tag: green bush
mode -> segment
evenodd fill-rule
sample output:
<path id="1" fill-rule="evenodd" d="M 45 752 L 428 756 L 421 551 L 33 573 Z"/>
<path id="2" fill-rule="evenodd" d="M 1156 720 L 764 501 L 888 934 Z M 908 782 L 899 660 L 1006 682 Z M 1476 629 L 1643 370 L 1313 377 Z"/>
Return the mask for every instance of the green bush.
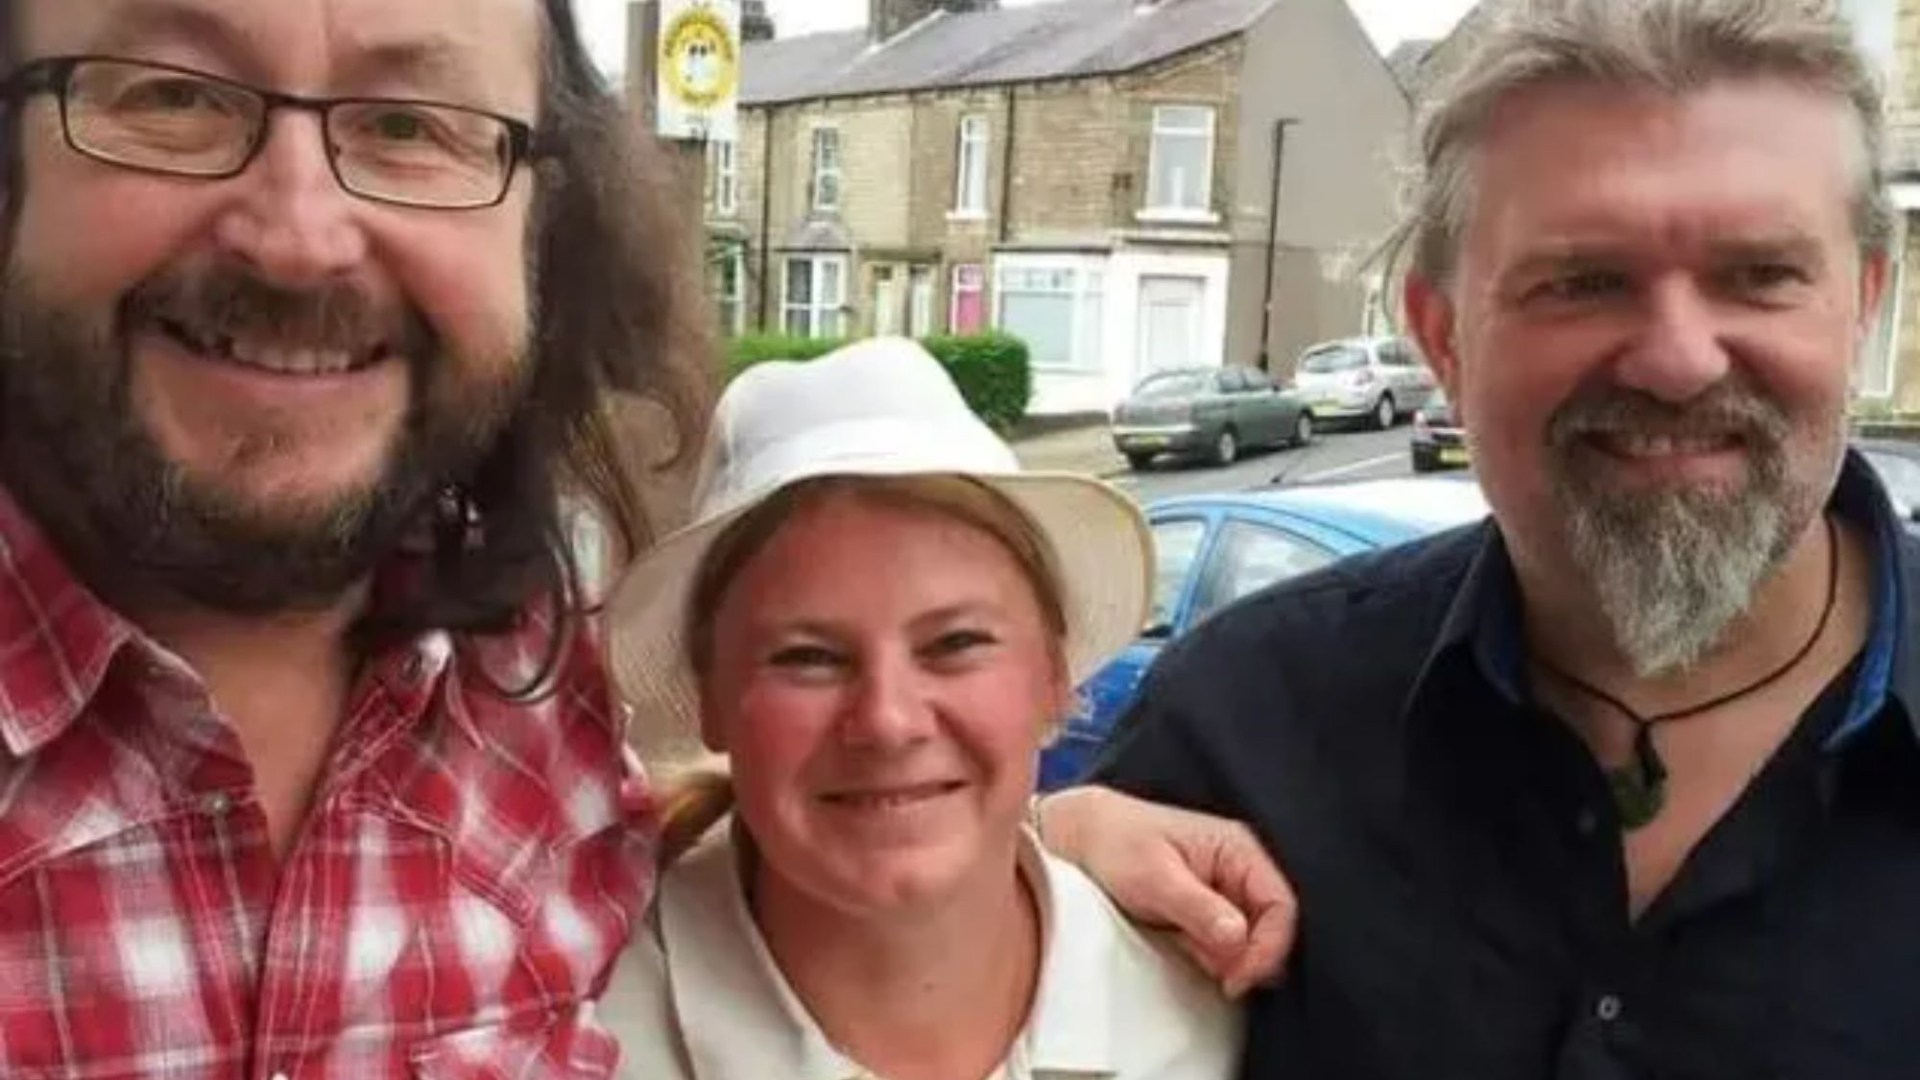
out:
<path id="1" fill-rule="evenodd" d="M 991 426 L 1004 434 L 1025 417 L 1032 398 L 1032 379 L 1029 350 L 1023 340 L 1004 334 L 991 333 L 971 336 L 938 336 L 923 340 L 922 345 L 945 365 L 973 411 Z"/>
<path id="2" fill-rule="evenodd" d="M 968 404 L 985 422 L 1004 434 L 1025 417 L 1033 393 L 1029 350 L 1022 340 L 1002 333 L 966 336 L 937 336 L 921 340 L 921 345 L 947 368 Z M 741 336 L 728 342 L 726 378 L 730 379 L 755 364 L 771 360 L 804 361 L 814 359 L 846 344 L 845 340 L 808 338 L 771 334 Z"/>
<path id="3" fill-rule="evenodd" d="M 753 365 L 770 360 L 804 361 L 814 359 L 835 349 L 846 343 L 843 339 L 812 338 L 779 334 L 747 334 L 727 341 L 727 365 L 726 376 L 729 380 Z"/>

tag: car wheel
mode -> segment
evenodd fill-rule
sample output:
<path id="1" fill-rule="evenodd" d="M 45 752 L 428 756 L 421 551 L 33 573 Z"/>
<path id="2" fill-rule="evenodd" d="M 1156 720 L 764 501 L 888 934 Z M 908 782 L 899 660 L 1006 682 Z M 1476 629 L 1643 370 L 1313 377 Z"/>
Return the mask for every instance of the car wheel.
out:
<path id="1" fill-rule="evenodd" d="M 1398 417 L 1397 406 L 1390 394 L 1383 394 L 1375 408 L 1374 422 L 1378 430 L 1385 431 L 1394 427 Z"/>
<path id="2" fill-rule="evenodd" d="M 1223 428 L 1215 440 L 1212 449 L 1212 462 L 1219 466 L 1229 466 L 1237 460 L 1239 449 L 1235 432 L 1232 428 Z"/>
<path id="3" fill-rule="evenodd" d="M 1130 469 L 1135 472 L 1146 472 L 1154 459 L 1154 454 L 1144 453 L 1127 453 L 1125 456 Z"/>
<path id="4" fill-rule="evenodd" d="M 1314 435 L 1314 420 L 1311 412 L 1303 410 L 1295 420 L 1292 442 L 1295 447 L 1304 447 L 1310 444 Z"/>

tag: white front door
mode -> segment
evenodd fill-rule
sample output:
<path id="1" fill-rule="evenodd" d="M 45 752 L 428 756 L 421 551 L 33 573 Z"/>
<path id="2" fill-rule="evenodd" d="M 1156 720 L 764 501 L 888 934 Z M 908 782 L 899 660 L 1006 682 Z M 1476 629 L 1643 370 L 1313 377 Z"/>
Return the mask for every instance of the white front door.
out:
<path id="1" fill-rule="evenodd" d="M 1202 307 L 1205 289 L 1205 279 L 1193 277 L 1146 276 L 1140 279 L 1139 342 L 1136 382 L 1155 372 L 1175 368 L 1199 366 L 1202 362 Z"/>
<path id="2" fill-rule="evenodd" d="M 934 279 L 932 267 L 916 266 L 910 270 L 908 333 L 915 338 L 924 338 L 933 332 Z"/>
<path id="3" fill-rule="evenodd" d="M 892 336 L 901 333 L 901 317 L 903 310 L 901 287 L 895 268 L 890 266 L 880 266 L 873 269 L 873 329 L 875 336 Z"/>

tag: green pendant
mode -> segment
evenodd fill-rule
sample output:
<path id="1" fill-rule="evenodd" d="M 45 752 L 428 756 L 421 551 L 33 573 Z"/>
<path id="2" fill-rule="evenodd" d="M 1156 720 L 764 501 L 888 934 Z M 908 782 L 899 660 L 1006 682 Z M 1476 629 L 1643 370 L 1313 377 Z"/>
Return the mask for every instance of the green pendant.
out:
<path id="1" fill-rule="evenodd" d="M 1650 725 L 1642 724 L 1636 737 L 1633 758 L 1628 764 L 1606 772 L 1616 810 L 1622 826 L 1626 831 L 1635 831 L 1652 823 L 1665 807 L 1668 772 L 1653 743 Z"/>

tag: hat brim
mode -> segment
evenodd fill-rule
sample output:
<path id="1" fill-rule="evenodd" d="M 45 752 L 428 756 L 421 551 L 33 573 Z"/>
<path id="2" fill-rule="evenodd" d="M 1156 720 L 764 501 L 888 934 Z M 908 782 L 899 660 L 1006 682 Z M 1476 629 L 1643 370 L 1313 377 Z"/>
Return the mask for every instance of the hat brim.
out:
<path id="1" fill-rule="evenodd" d="M 1072 680 L 1077 685 L 1139 636 L 1147 616 L 1153 585 L 1152 535 L 1140 510 L 1126 495 L 1103 482 L 1075 474 L 1026 472 L 1004 475 L 967 475 L 1000 491 L 1026 513 L 1051 546 L 1061 581 L 1067 633 L 1064 651 Z M 619 691 L 636 717 L 635 741 L 643 747 L 685 747 L 699 736 L 700 695 L 683 640 L 692 581 L 716 539 L 765 499 L 771 492 L 676 532 L 660 541 L 622 576 L 606 608 L 608 663 Z"/>

